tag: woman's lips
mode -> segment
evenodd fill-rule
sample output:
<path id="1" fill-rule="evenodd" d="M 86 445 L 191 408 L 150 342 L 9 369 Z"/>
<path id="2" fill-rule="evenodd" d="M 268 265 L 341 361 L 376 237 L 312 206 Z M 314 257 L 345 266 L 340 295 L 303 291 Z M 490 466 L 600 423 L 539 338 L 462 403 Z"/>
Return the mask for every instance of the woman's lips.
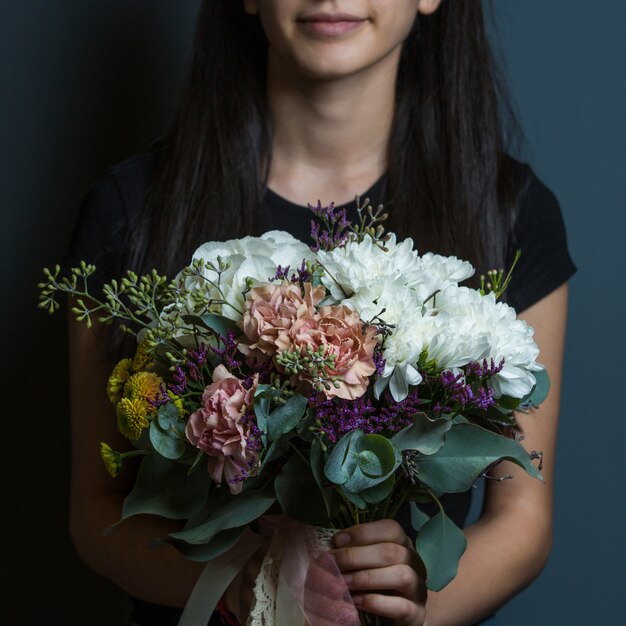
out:
<path id="1" fill-rule="evenodd" d="M 361 27 L 367 20 L 359 17 L 345 14 L 318 14 L 297 20 L 300 27 L 312 34 L 322 37 L 331 37 L 340 36 L 354 31 Z"/>

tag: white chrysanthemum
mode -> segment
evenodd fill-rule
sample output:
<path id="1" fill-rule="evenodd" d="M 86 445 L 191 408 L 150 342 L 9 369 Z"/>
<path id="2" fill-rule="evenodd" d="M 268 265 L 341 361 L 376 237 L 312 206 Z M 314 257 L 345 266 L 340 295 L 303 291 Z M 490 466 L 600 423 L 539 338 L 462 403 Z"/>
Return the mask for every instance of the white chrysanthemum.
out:
<path id="1" fill-rule="evenodd" d="M 246 237 L 220 242 L 208 242 L 200 246 L 193 255 L 193 260 L 202 259 L 207 263 L 218 264 L 217 257 L 221 257 L 223 263 L 227 263 L 231 266 L 219 276 L 219 289 L 217 285 L 218 273 L 205 266 L 203 277 L 189 277 L 185 284 L 188 289 L 201 289 L 218 301 L 223 296 L 226 304 L 216 307 L 216 312 L 235 321 L 240 321 L 244 301 L 243 292 L 249 279 L 257 283 L 264 283 L 274 276 L 278 265 L 284 268 L 289 266 L 294 270 L 301 265 L 303 259 L 313 260 L 314 256 L 309 247 L 288 233 L 281 231 L 270 231 L 259 237 Z"/>
<path id="2" fill-rule="evenodd" d="M 496 394 L 522 398 L 531 391 L 536 381 L 532 372 L 541 370 L 542 366 L 535 362 L 540 351 L 533 339 L 533 329 L 522 320 L 517 320 L 514 309 L 505 303 L 497 302 L 493 293 L 482 296 L 477 291 L 462 287 L 449 287 L 437 296 L 435 305 L 436 309 L 449 315 L 450 321 L 465 319 L 460 328 L 459 336 L 465 335 L 464 330 L 469 323 L 476 334 L 485 337 L 489 345 L 488 352 L 481 358 L 490 357 L 498 364 L 504 358 L 504 367 L 490 382 Z M 454 327 L 450 325 L 450 330 L 454 331 Z M 454 340 L 453 332 L 450 341 Z"/>
<path id="3" fill-rule="evenodd" d="M 369 321 L 377 317 L 389 325 L 396 325 L 408 316 L 416 315 L 421 310 L 423 301 L 426 296 L 421 292 L 406 286 L 401 276 L 392 281 L 386 280 L 373 281 L 368 285 L 364 286 L 350 298 L 342 301 L 342 304 L 346 304 L 358 312 L 361 319 Z"/>
<path id="4" fill-rule="evenodd" d="M 490 343 L 488 334 L 484 332 L 468 316 L 456 315 L 450 315 L 444 312 L 440 312 L 437 317 L 439 322 L 437 333 L 433 336 L 427 348 L 429 361 L 434 361 L 439 369 L 452 369 L 462 367 L 470 362 L 486 358 L 490 351 Z"/>
<path id="5" fill-rule="evenodd" d="M 470 263 L 453 256 L 447 257 L 428 252 L 421 257 L 425 282 L 428 286 L 431 294 L 438 290 L 442 290 L 452 285 L 456 285 L 469 278 L 474 274 L 474 268 Z"/>
<path id="6" fill-rule="evenodd" d="M 422 282 L 421 261 L 411 239 L 406 239 L 400 243 L 396 243 L 395 235 L 391 234 L 389 240 L 384 244 L 388 251 L 384 251 L 367 235 L 361 242 L 349 241 L 345 245 L 330 251 L 320 251 L 316 254 L 326 272 L 323 283 L 330 291 L 333 298 L 338 302 L 350 297 L 369 286 L 395 280 L 400 277 L 407 287 Z"/>
<path id="7" fill-rule="evenodd" d="M 396 401 L 401 401 L 408 395 L 409 385 L 416 385 L 420 383 L 422 378 L 417 369 L 417 365 L 421 352 L 428 347 L 432 337 L 436 332 L 439 322 L 437 316 L 428 311 L 426 315 L 422 315 L 421 308 L 411 308 L 399 322 L 393 332 L 385 340 L 383 354 L 385 361 L 385 368 L 381 377 L 375 385 L 375 392 L 378 397 L 388 385 L 391 393 Z"/>

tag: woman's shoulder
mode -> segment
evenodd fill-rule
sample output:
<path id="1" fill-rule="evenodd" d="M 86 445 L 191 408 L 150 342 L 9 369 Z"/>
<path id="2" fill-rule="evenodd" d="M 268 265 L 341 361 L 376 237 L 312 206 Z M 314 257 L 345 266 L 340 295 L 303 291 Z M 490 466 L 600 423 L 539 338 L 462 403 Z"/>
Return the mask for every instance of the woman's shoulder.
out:
<path id="1" fill-rule="evenodd" d="M 509 249 L 508 260 L 510 265 L 519 249 L 521 255 L 514 271 L 507 299 L 519 312 L 527 309 L 565 282 L 577 271 L 570 255 L 564 218 L 560 204 L 555 194 L 534 171 L 530 165 L 510 158 L 510 164 L 514 181 L 519 190 L 518 199 L 514 213 L 512 235 Z"/>

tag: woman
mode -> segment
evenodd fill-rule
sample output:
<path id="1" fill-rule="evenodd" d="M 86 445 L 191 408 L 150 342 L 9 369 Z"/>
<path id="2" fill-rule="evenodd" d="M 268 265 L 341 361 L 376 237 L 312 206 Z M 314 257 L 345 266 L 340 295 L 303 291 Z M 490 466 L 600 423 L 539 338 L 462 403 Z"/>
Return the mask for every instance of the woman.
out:
<path id="1" fill-rule="evenodd" d="M 484 511 L 479 521 L 465 530 L 469 544 L 456 579 L 441 592 L 425 594 L 412 544 L 400 522 L 384 521 L 351 528 L 336 537 L 336 558 L 359 608 L 386 617 L 395 625 L 462 626 L 483 620 L 539 575 L 550 549 L 553 467 L 567 296 L 566 282 L 574 270 L 567 251 L 558 204 L 530 170 L 506 156 L 493 69 L 478 0 L 208 0 L 202 5 L 191 73 L 174 126 L 163 144 L 111 171 L 90 193 L 84 206 L 70 256 L 95 261 L 105 279 L 127 267 L 177 272 L 200 242 L 283 228 L 304 239 L 310 220 L 302 206 L 319 199 L 345 205 L 359 192 L 384 203 L 390 212 L 389 227 L 404 236 L 412 236 L 420 248 L 469 258 L 480 271 L 509 263 L 517 246 L 524 250 L 508 299 L 536 331 L 535 337 L 552 381 L 552 392 L 539 411 L 519 416 L 526 448 L 544 451 L 544 485 L 503 462 L 492 472 L 495 478 L 513 474 L 514 480 L 488 483 Z M 105 537 L 101 530 L 118 520 L 122 501 L 132 482 L 132 474 L 112 482 L 93 457 L 100 440 L 122 446 L 104 391 L 109 365 L 105 356 L 106 334 L 89 332 L 70 323 L 74 461 L 71 502 L 71 531 L 76 547 L 86 562 L 136 598 L 134 621 L 139 624 L 176 624 L 176 607 L 183 606 L 203 566 L 185 560 L 170 547 L 146 548 L 152 538 L 177 529 L 176 523 L 148 517 L 131 518 Z M 224 596 L 227 610 L 243 623 L 251 588 L 244 572 Z M 467 511 L 468 495 L 448 501 L 452 516 L 461 524 Z"/>

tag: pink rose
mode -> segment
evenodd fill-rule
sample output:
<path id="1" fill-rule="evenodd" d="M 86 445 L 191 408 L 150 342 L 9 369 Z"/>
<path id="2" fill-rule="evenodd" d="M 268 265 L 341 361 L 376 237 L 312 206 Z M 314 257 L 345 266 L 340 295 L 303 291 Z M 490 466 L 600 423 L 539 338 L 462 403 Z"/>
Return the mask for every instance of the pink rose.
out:
<path id="1" fill-rule="evenodd" d="M 209 455 L 207 467 L 209 475 L 219 484 L 225 479 L 232 494 L 240 493 L 243 485 L 242 481 L 256 469 L 258 454 L 250 445 L 251 423 L 244 418 L 246 411 L 252 404 L 257 383 L 256 379 L 250 389 L 246 389 L 240 380 L 233 376 L 223 365 L 219 365 L 213 372 L 213 383 L 205 388 L 202 397 L 202 406 L 190 416 L 186 428 L 187 439 L 194 445 Z"/>
<path id="2" fill-rule="evenodd" d="M 289 329 L 281 332 L 275 341 L 279 351 L 299 352 L 304 355 L 309 348 L 316 352 L 322 346 L 324 356 L 335 355 L 334 367 L 324 369 L 326 377 L 337 376 L 342 378 L 337 389 L 333 386 L 324 392 L 327 397 L 339 397 L 345 399 L 356 399 L 364 394 L 368 385 L 368 379 L 376 370 L 373 358 L 374 349 L 377 343 L 376 335 L 378 331 L 375 327 L 369 326 L 363 329 L 363 323 L 358 314 L 346 305 L 321 307 L 318 313 L 298 318 Z M 300 373 L 296 375 L 301 381 L 313 382 L 313 378 L 305 373 Z"/>
<path id="3" fill-rule="evenodd" d="M 300 286 L 290 283 L 284 283 L 279 285 L 269 284 L 257 287 L 251 290 L 246 299 L 243 320 L 243 331 L 249 343 L 239 345 L 240 352 L 247 355 L 260 353 L 270 357 L 275 355 L 277 351 L 275 341 L 280 332 L 287 330 L 291 327 L 295 320 L 305 315 L 311 315 L 315 313 L 315 307 L 323 298 L 325 294 L 324 288 L 320 286 L 313 288 L 310 283 L 304 283 L 304 296 Z"/>

